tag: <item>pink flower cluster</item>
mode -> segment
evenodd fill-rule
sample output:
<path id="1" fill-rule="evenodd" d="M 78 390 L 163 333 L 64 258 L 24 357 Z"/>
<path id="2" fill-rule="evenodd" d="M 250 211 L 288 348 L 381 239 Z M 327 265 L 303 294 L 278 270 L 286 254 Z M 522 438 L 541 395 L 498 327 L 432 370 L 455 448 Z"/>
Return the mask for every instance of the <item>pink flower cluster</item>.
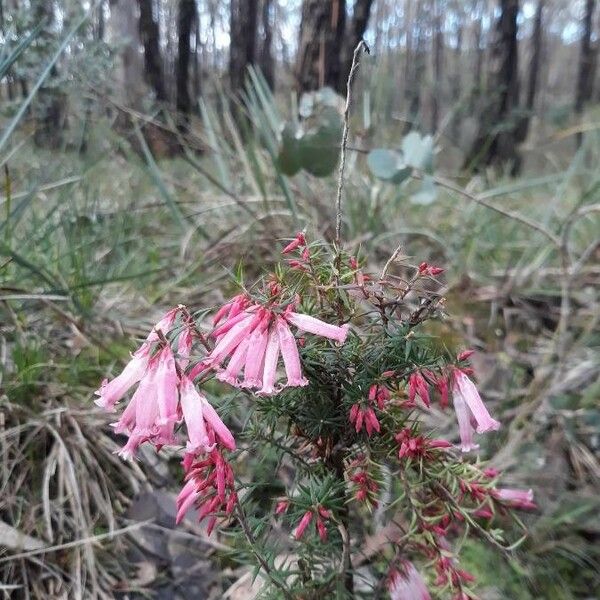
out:
<path id="1" fill-rule="evenodd" d="M 356 500 L 360 502 L 364 502 L 375 507 L 378 505 L 377 494 L 379 490 L 379 485 L 371 476 L 367 470 L 366 461 L 364 456 L 359 456 L 350 463 L 348 468 L 350 472 L 349 479 L 356 487 Z"/>
<path id="2" fill-rule="evenodd" d="M 302 538 L 307 528 L 315 517 L 315 527 L 321 541 L 324 542 L 327 540 L 327 528 L 324 521 L 327 520 L 331 517 L 331 513 L 323 507 L 319 506 L 315 509 L 306 511 L 299 522 L 292 534 L 295 539 L 298 540 Z"/>
<path id="3" fill-rule="evenodd" d="M 188 363 L 192 342 L 191 328 L 186 324 L 179 337 L 178 356 L 174 355 L 165 338 L 173 326 L 178 313 L 185 307 L 178 307 L 169 311 L 155 326 L 142 345 L 134 354 L 120 375 L 109 382 L 105 380 L 97 393 L 96 404 L 108 410 L 114 410 L 116 405 L 134 385 L 139 384 L 118 421 L 112 425 L 116 433 L 128 435 L 128 441 L 119 454 L 126 459 L 132 459 L 141 443 L 150 442 L 158 448 L 177 443 L 175 436 L 175 426 L 185 420 L 189 439 L 187 443 L 188 450 L 201 451 L 211 451 L 218 441 L 231 450 L 235 449 L 234 437 L 205 397 L 197 392 L 193 385 L 183 372 Z"/>
<path id="4" fill-rule="evenodd" d="M 398 455 L 399 459 L 406 458 L 412 458 L 416 459 L 433 457 L 431 451 L 437 449 L 445 449 L 453 446 L 444 439 L 428 439 L 421 435 L 415 435 L 410 428 L 405 428 L 398 433 L 394 437 L 399 446 Z"/>
<path id="5" fill-rule="evenodd" d="M 408 400 L 405 405 L 410 408 L 416 406 L 415 400 L 418 396 L 426 407 L 430 407 L 431 403 L 429 389 L 430 383 L 434 384 L 439 394 L 441 407 L 445 408 L 449 401 L 449 391 L 452 391 L 453 404 L 458 423 L 462 452 L 468 452 L 479 447 L 474 441 L 474 432 L 479 434 L 500 429 L 500 423 L 491 417 L 476 387 L 467 374 L 473 371 L 467 367 L 452 367 L 450 374 L 443 374 L 436 377 L 430 370 L 416 371 L 410 374 L 408 378 Z M 457 358 L 459 362 L 465 361 L 474 353 L 471 349 L 459 354 Z"/>
<path id="6" fill-rule="evenodd" d="M 380 425 L 373 407 L 376 406 L 380 411 L 384 409 L 386 403 L 390 398 L 390 392 L 385 386 L 377 384 L 370 385 L 366 407 L 359 403 L 353 404 L 350 410 L 348 419 L 358 433 L 365 427 L 369 438 L 375 431 L 380 433 Z"/>
<path id="7" fill-rule="evenodd" d="M 97 393 L 97 405 L 112 411 L 133 385 L 137 387 L 119 420 L 113 424 L 116 433 L 128 435 L 128 441 L 119 453 L 123 458 L 132 459 L 141 443 L 149 442 L 159 449 L 163 446 L 177 444 L 176 428 L 183 423 L 187 432 L 184 463 L 186 482 L 178 497 L 178 522 L 192 505 L 198 505 L 201 518 L 219 511 L 229 514 L 233 509 L 235 498 L 233 474 L 220 449 L 235 450 L 236 444 L 232 434 L 204 395 L 194 385 L 193 380 L 199 375 L 211 370 L 216 371 L 218 379 L 238 387 L 253 389 L 257 394 L 272 395 L 287 386 L 304 386 L 309 383 L 303 375 L 297 344 L 290 326 L 343 343 L 348 333 L 348 325 L 334 326 L 310 316 L 294 312 L 294 306 L 265 308 L 240 294 L 216 312 L 212 337 L 215 341 L 214 347 L 202 361 L 190 366 L 190 358 L 196 329 L 190 315 L 183 305 L 168 311 L 157 324 L 120 374 L 110 382 L 105 380 Z M 179 315 L 182 315 L 182 328 L 178 336 L 176 355 L 167 339 Z M 277 369 L 281 355 L 287 378 L 285 385 L 278 385 Z M 198 455 L 207 455 L 203 461 L 195 462 Z M 212 518 L 209 530 L 215 525 Z"/>
<path id="8" fill-rule="evenodd" d="M 303 331 L 331 339 L 341 344 L 346 340 L 349 325 L 335 326 L 308 315 L 295 312 L 293 304 L 278 312 L 275 308 L 268 308 L 252 302 L 245 296 L 239 295 L 219 310 L 214 319 L 215 328 L 211 335 L 216 339 L 216 345 L 204 361 L 206 365 L 219 371 L 217 378 L 236 387 L 251 389 L 259 395 L 273 395 L 279 393 L 286 386 L 304 386 L 309 383 L 303 376 L 296 339 L 290 329 L 290 324 Z M 281 356 L 287 379 L 286 384 L 278 384 L 276 370 Z M 226 367 L 222 367 L 224 361 L 228 361 Z"/>
<path id="9" fill-rule="evenodd" d="M 177 512 L 176 523 L 180 523 L 189 508 L 197 504 L 200 522 L 211 514 L 207 529 L 208 536 L 212 532 L 217 520 L 215 513 L 222 512 L 227 516 L 232 513 L 237 502 L 233 472 L 229 464 L 216 447 L 202 460 L 195 462 L 195 455 L 191 453 L 186 454 L 183 463 L 186 472 L 185 483 L 177 498 Z"/>

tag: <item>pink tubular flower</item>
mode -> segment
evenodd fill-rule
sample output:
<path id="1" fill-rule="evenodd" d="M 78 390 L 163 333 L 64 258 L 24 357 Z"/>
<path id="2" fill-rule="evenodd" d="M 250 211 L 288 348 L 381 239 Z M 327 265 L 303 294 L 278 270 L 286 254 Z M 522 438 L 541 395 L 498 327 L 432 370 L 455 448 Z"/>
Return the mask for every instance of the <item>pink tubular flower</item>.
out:
<path id="1" fill-rule="evenodd" d="M 410 375 L 408 380 L 409 394 L 409 403 L 413 405 L 417 394 L 425 404 L 429 409 L 430 405 L 429 387 L 426 380 L 420 372 L 416 371 Z"/>
<path id="2" fill-rule="evenodd" d="M 290 304 L 280 315 L 274 310 L 250 303 L 246 298 L 239 297 L 226 305 L 227 311 L 220 308 L 214 323 L 220 323 L 227 313 L 227 319 L 212 332 L 211 336 L 217 339 L 216 345 L 203 362 L 205 366 L 219 370 L 223 362 L 229 360 L 226 368 L 217 375 L 219 379 L 237 387 L 253 389 L 258 395 L 274 395 L 286 386 L 296 387 L 308 385 L 308 381 L 303 377 L 297 342 L 289 327 L 290 324 L 309 332 L 343 343 L 347 337 L 348 325 L 339 326 L 331 325 L 310 316 L 292 312 Z M 277 368 L 281 355 L 287 378 L 285 386 L 278 386 Z M 243 368 L 244 377 L 240 380 L 238 376 Z"/>
<path id="3" fill-rule="evenodd" d="M 181 333 L 178 340 L 177 357 L 177 362 L 180 368 L 183 370 L 188 366 L 193 342 L 193 336 L 191 327 L 185 327 Z"/>
<path id="4" fill-rule="evenodd" d="M 492 418 L 488 412 L 474 384 L 464 373 L 457 369 L 453 370 L 453 399 L 459 425 L 463 447 L 467 446 L 472 447 L 472 427 L 470 421 L 472 416 L 475 421 L 477 433 L 484 433 L 491 430 L 496 430 L 500 428 L 500 423 Z"/>
<path id="5" fill-rule="evenodd" d="M 316 529 L 319 536 L 322 542 L 326 542 L 327 540 L 327 529 L 325 525 L 323 520 L 320 515 L 317 515 L 316 520 Z"/>
<path id="6" fill-rule="evenodd" d="M 160 436 L 161 431 L 158 423 L 159 417 L 158 390 L 158 359 L 154 358 L 150 364 L 148 371 L 144 376 L 119 421 L 113 425 L 116 433 L 124 433 L 129 436 L 129 440 L 119 454 L 122 458 L 129 460 L 133 458 L 139 445 L 145 441 L 151 441 L 157 445 L 161 445 L 173 441 L 169 439 L 165 439 Z"/>
<path id="7" fill-rule="evenodd" d="M 295 238 L 287 245 L 286 245 L 282 251 L 282 254 L 287 254 L 297 249 L 297 248 L 306 246 L 306 240 L 303 232 L 298 232 Z"/>
<path id="8" fill-rule="evenodd" d="M 466 403 L 461 395 L 454 395 L 453 402 L 459 428 L 459 433 L 461 441 L 461 450 L 465 453 L 479 448 L 479 445 L 475 443 L 473 438 L 474 430 L 471 421 L 471 413 Z"/>
<path id="9" fill-rule="evenodd" d="M 440 274 L 444 272 L 444 269 L 439 267 L 429 265 L 427 262 L 423 262 L 419 265 L 418 270 L 419 274 L 423 276 L 435 276 Z"/>
<path id="10" fill-rule="evenodd" d="M 519 509 L 536 509 L 537 505 L 535 503 L 532 489 L 526 490 L 505 488 L 495 489 L 492 495 L 497 499 L 506 503 L 510 506 Z"/>
<path id="11" fill-rule="evenodd" d="M 354 427 L 357 433 L 361 431 L 365 427 L 367 431 L 367 435 L 370 437 L 374 431 L 380 432 L 380 424 L 374 411 L 371 407 L 361 407 L 361 405 L 357 403 L 352 406 L 349 413 L 349 421 Z"/>
<path id="12" fill-rule="evenodd" d="M 145 441 L 149 441 L 159 448 L 164 445 L 174 443 L 174 425 L 178 417 L 177 412 L 177 377 L 173 355 L 169 347 L 165 347 L 158 355 L 151 360 L 147 372 L 142 379 L 130 402 L 117 423 L 113 424 L 116 433 L 126 433 L 129 437 L 128 441 L 119 454 L 123 459 L 132 459 L 138 447 Z"/>
<path id="13" fill-rule="evenodd" d="M 262 388 L 256 393 L 259 395 L 263 395 L 267 396 L 276 393 L 275 382 L 276 384 L 276 370 L 280 352 L 279 339 L 276 330 L 272 327 L 268 335 L 266 348 L 264 358 L 264 367 L 262 377 Z"/>
<path id="14" fill-rule="evenodd" d="M 234 438 L 230 431 L 225 425 L 205 396 L 198 392 L 191 381 L 184 374 L 181 381 L 181 407 L 188 434 L 187 452 L 197 453 L 201 451 L 210 452 L 215 448 L 215 437 L 228 449 L 235 450 L 236 446 Z"/>
<path id="15" fill-rule="evenodd" d="M 440 395 L 440 405 L 442 409 L 448 408 L 449 400 L 449 388 L 447 378 L 443 374 L 435 379 L 435 384 Z"/>
<path id="16" fill-rule="evenodd" d="M 312 520 L 313 516 L 313 512 L 309 510 L 304 513 L 304 515 L 300 520 L 296 528 L 292 534 L 295 539 L 298 540 L 302 537 L 306 529 Z"/>
<path id="17" fill-rule="evenodd" d="M 331 325 L 314 317 L 299 313 L 291 312 L 285 315 L 286 320 L 301 330 L 323 337 L 334 340 L 341 344 L 345 342 L 348 333 L 349 325 L 347 324 L 340 326 Z"/>
<path id="18" fill-rule="evenodd" d="M 286 499 L 277 502 L 275 510 L 275 514 L 278 515 L 284 513 L 288 510 L 290 503 L 290 501 Z"/>
<path id="19" fill-rule="evenodd" d="M 302 376 L 301 364 L 296 341 L 285 320 L 281 317 L 277 317 L 276 326 L 279 344 L 284 363 L 285 370 L 287 378 L 287 385 L 295 387 L 308 385 L 308 380 Z"/>
<path id="20" fill-rule="evenodd" d="M 406 457 L 409 458 L 431 458 L 430 451 L 436 449 L 447 449 L 453 445 L 442 439 L 428 439 L 420 435 L 413 435 L 411 428 L 405 428 L 394 436 L 396 441 L 399 445 L 398 457 L 401 459 Z"/>
<path id="21" fill-rule="evenodd" d="M 390 600 L 431 600 L 431 597 L 424 581 L 420 573 L 410 561 L 403 560 L 399 568 L 395 568 L 390 571 L 388 588 L 390 595 Z"/>
<path id="22" fill-rule="evenodd" d="M 127 392 L 131 387 L 142 379 L 147 370 L 150 358 L 150 346 L 146 344 L 131 356 L 132 358 L 119 375 L 109 382 L 106 378 L 102 383 L 101 388 L 94 393 L 100 397 L 94 401 L 99 406 L 110 411 L 114 410 L 115 405 Z"/>
<path id="23" fill-rule="evenodd" d="M 156 323 L 147 337 L 145 343 L 151 343 L 157 341 L 160 337 L 158 332 L 165 336 L 172 328 L 178 313 L 184 308 L 186 308 L 181 305 L 170 310 Z"/>
<path id="24" fill-rule="evenodd" d="M 460 362 L 468 360 L 475 352 L 475 350 L 469 349 L 459 353 L 457 356 L 457 360 Z"/>
<path id="25" fill-rule="evenodd" d="M 177 509 L 176 524 L 180 523 L 188 509 L 195 505 L 199 510 L 199 519 L 200 521 L 212 514 L 207 530 L 209 535 L 216 522 L 215 512 L 224 512 L 227 516 L 232 513 L 237 501 L 233 471 L 218 449 L 213 449 L 206 458 L 195 463 L 188 453 L 184 462 L 184 466 L 187 470 L 186 481 L 176 500 Z"/>
<path id="26" fill-rule="evenodd" d="M 369 390 L 368 399 L 372 404 L 376 404 L 379 410 L 384 410 L 385 404 L 391 397 L 389 390 L 383 385 L 374 384 L 371 385 Z"/>
<path id="27" fill-rule="evenodd" d="M 178 404 L 178 378 L 173 354 L 169 346 L 165 346 L 158 356 L 158 364 L 156 372 L 156 378 L 158 413 L 157 425 L 162 428 L 162 434 L 165 439 L 171 439 L 173 436 L 174 425 L 178 418 L 177 408 Z"/>

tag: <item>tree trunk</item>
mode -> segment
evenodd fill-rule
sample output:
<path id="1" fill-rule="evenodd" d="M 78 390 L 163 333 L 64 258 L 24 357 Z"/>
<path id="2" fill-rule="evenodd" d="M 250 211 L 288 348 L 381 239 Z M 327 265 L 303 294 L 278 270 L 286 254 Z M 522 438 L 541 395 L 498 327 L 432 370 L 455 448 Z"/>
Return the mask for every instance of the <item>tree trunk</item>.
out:
<path id="1" fill-rule="evenodd" d="M 111 42 L 118 41 L 121 45 L 122 66 L 117 70 L 116 77 L 118 84 L 117 89 L 121 94 L 121 101 L 128 106 L 137 109 L 141 109 L 142 100 L 147 90 L 143 80 L 144 65 L 142 57 L 139 51 L 141 44 L 135 4 L 129 0 L 110 0 L 110 11 L 109 30 L 113 38 Z"/>
<path id="2" fill-rule="evenodd" d="M 153 8 L 153 0 L 138 0 L 140 12 L 139 25 L 139 31 L 141 40 L 144 47 L 144 60 L 146 80 L 154 92 L 157 101 L 162 102 L 167 102 L 167 95 L 165 86 L 160 47 L 159 30 L 158 22 L 155 18 Z"/>
<path id="3" fill-rule="evenodd" d="M 578 116 L 581 115 L 586 104 L 592 97 L 595 72 L 595 68 L 597 48 L 595 43 L 592 42 L 593 17 L 595 9 L 595 0 L 586 0 L 585 10 L 583 22 L 583 29 L 580 48 L 579 68 L 575 98 L 575 111 Z M 577 134 L 577 145 L 580 146 L 582 139 L 582 133 Z"/>
<path id="4" fill-rule="evenodd" d="M 178 19 L 178 48 L 176 82 L 176 104 L 177 110 L 180 114 L 180 121 L 179 125 L 183 127 L 187 125 L 191 105 L 189 89 L 190 37 L 195 23 L 196 13 L 196 9 L 195 0 L 179 0 Z"/>
<path id="5" fill-rule="evenodd" d="M 345 0 L 303 0 L 296 70 L 297 89 L 299 93 L 315 90 L 325 86 L 329 86 L 339 91 L 341 68 L 341 51 L 345 28 L 346 9 Z"/>
<path id="6" fill-rule="evenodd" d="M 545 0 L 538 0 L 534 21 L 534 28 L 532 36 L 532 53 L 528 76 L 528 81 L 525 104 L 526 113 L 520 122 L 516 138 L 521 142 L 527 138 L 531 118 L 534 110 L 539 71 L 541 67 L 541 61 L 543 26 L 543 12 Z"/>
<path id="7" fill-rule="evenodd" d="M 433 78 L 432 95 L 431 130 L 433 134 L 438 130 L 439 124 L 439 106 L 442 99 L 442 89 L 444 41 L 442 17 L 442 8 L 440 5 L 440 0 L 433 0 L 433 61 Z"/>
<path id="8" fill-rule="evenodd" d="M 105 33 L 105 4 L 104 0 L 101 0 L 97 8 L 97 18 L 96 39 L 103 42 Z"/>
<path id="9" fill-rule="evenodd" d="M 338 92 L 343 95 L 346 95 L 347 80 L 352 64 L 354 50 L 363 37 L 368 26 L 373 0 L 355 0 L 352 19 L 347 32 L 345 36 L 341 51 L 341 65 L 340 76 L 337 87 Z"/>
<path id="10" fill-rule="evenodd" d="M 467 160 L 466 166 L 476 168 L 481 164 L 509 165 L 513 174 L 517 173 L 520 167 L 520 162 L 517 150 L 516 128 L 518 124 L 513 111 L 518 108 L 519 89 L 518 70 L 517 18 L 519 10 L 519 0 L 499 0 L 500 13 L 496 23 L 491 48 L 487 93 L 487 101 L 480 119 L 479 131 Z"/>
<path id="11" fill-rule="evenodd" d="M 407 132 L 416 126 L 419 116 L 421 105 L 421 84 L 427 65 L 426 38 L 425 10 L 424 3 L 419 2 L 414 20 L 411 29 L 414 29 L 413 40 L 415 44 L 414 51 L 408 64 L 407 86 L 405 90 L 405 96 L 408 106 L 408 116 L 404 130 Z"/>
<path id="12" fill-rule="evenodd" d="M 460 128 L 461 120 L 464 115 L 464 106 L 461 102 L 462 76 L 463 67 L 462 60 L 463 25 L 460 21 L 457 25 L 456 38 L 456 46 L 454 52 L 454 71 L 451 86 L 451 97 L 453 114 L 451 127 L 453 139 L 460 142 Z M 464 15 L 461 12 L 461 17 Z"/>
<path id="13" fill-rule="evenodd" d="M 231 89 L 235 94 L 239 94 L 243 88 L 248 67 L 256 63 L 257 54 L 256 50 L 258 15 L 258 0 L 231 0 L 230 13 L 230 42 L 229 73 Z"/>
<path id="14" fill-rule="evenodd" d="M 260 47 L 258 62 L 263 75 L 270 89 L 274 90 L 274 60 L 272 51 L 273 33 L 273 24 L 272 20 L 273 4 L 272 0 L 262 0 L 262 13 L 261 17 L 263 38 Z"/>
<path id="15" fill-rule="evenodd" d="M 483 12 L 480 4 L 480 0 L 475 0 L 473 7 L 473 11 L 475 15 L 474 38 L 475 55 L 474 78 L 469 101 L 469 110 L 472 114 L 475 110 L 477 102 L 481 94 L 483 83 L 482 77 L 485 52 L 483 45 L 483 31 L 482 24 Z"/>
<path id="16" fill-rule="evenodd" d="M 34 138 L 36 144 L 53 148 L 59 147 L 62 141 L 62 130 L 66 113 L 66 98 L 59 88 L 48 84 L 59 75 L 58 68 L 55 63 L 50 70 L 49 77 L 43 84 L 38 93 L 36 105 L 36 128 Z M 33 13 L 35 24 L 44 23 L 36 42 L 41 51 L 45 54 L 49 53 L 53 37 L 52 28 L 54 21 L 54 5 L 43 0 L 36 0 L 33 4 Z"/>

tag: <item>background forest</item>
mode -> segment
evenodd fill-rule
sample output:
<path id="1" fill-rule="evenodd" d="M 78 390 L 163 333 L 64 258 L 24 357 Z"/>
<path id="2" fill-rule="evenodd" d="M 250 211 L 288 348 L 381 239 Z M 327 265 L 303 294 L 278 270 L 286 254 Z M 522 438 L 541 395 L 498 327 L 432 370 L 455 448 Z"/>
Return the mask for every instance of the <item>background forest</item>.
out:
<path id="1" fill-rule="evenodd" d="M 92 405 L 93 392 L 105 375 L 121 370 L 134 339 L 142 336 L 165 310 L 180 300 L 215 307 L 234 292 L 232 265 L 245 258 L 244 273 L 251 278 L 278 259 L 282 240 L 304 229 L 311 238 L 333 239 L 338 160 L 348 77 L 355 47 L 363 37 L 371 52 L 361 57 L 351 101 L 344 209 L 345 241 L 378 271 L 398 244 L 404 256 L 445 267 L 443 294 L 450 319 L 437 322 L 430 332 L 444 340 L 468 339 L 481 391 L 505 424 L 497 437 L 482 444 L 482 453 L 518 487 L 532 487 L 540 510 L 526 517 L 529 538 L 511 556 L 498 556 L 477 541 L 465 541 L 464 565 L 478 577 L 482 598 L 597 598 L 600 593 L 600 353 L 600 261 L 600 82 L 596 76 L 600 38 L 600 6 L 589 0 L 0 0 L 0 595 L 5 598 L 191 598 L 252 598 L 252 573 L 218 535 L 209 536 L 192 518 L 175 529 L 173 512 L 179 461 L 167 454 L 142 453 L 143 461 L 124 463 L 113 454 L 119 447 L 108 417 Z M 270 469 L 266 453 L 244 477 Z M 442 429 L 454 431 L 451 417 Z"/>

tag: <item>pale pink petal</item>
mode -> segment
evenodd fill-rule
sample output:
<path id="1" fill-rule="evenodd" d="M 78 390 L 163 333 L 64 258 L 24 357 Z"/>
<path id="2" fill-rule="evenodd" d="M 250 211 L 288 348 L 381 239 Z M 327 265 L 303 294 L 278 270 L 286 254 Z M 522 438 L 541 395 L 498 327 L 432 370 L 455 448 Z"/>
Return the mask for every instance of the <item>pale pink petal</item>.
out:
<path id="1" fill-rule="evenodd" d="M 344 343 L 348 333 L 349 325 L 347 324 L 340 326 L 331 325 L 314 317 L 299 313 L 291 312 L 284 316 L 290 323 L 302 330 L 311 333 L 334 340 L 341 344 Z"/>
<path id="2" fill-rule="evenodd" d="M 256 324 L 254 315 L 249 315 L 233 327 L 221 338 L 211 353 L 207 358 L 205 362 L 212 365 L 218 364 L 228 356 L 238 345 L 244 338 L 250 335 Z"/>
<path id="3" fill-rule="evenodd" d="M 165 335 L 169 332 L 172 327 L 174 323 L 178 313 L 181 309 L 179 306 L 170 310 L 157 322 L 148 336 L 146 340 L 147 343 L 157 341 L 159 338 L 158 331 Z"/>
<path id="4" fill-rule="evenodd" d="M 301 364 L 296 341 L 286 322 L 279 316 L 276 322 L 276 328 L 280 347 L 286 373 L 288 386 L 304 386 L 308 385 L 308 380 L 302 376 Z"/>
<path id="5" fill-rule="evenodd" d="M 463 398 L 473 415 L 477 424 L 477 433 L 483 433 L 492 430 L 496 430 L 500 428 L 500 423 L 491 417 L 484 404 L 480 396 L 476 387 L 470 379 L 461 371 L 455 370 L 454 375 L 454 388 Z"/>
<path id="6" fill-rule="evenodd" d="M 407 561 L 403 561 L 403 573 L 397 572 L 392 579 L 389 588 L 390 596 L 390 600 L 431 600 L 431 596 L 421 575 L 411 562 Z"/>
<path id="7" fill-rule="evenodd" d="M 135 402 L 136 411 L 134 432 L 138 432 L 148 436 L 155 432 L 156 422 L 159 416 L 158 398 L 156 382 L 156 366 L 151 366 L 150 370 L 142 380 L 132 398 Z"/>
<path id="8" fill-rule="evenodd" d="M 168 424 L 173 424 L 178 418 L 177 412 L 178 398 L 178 393 L 177 389 L 178 381 L 174 357 L 170 347 L 166 346 L 161 352 L 155 378 L 159 417 L 157 421 L 157 425 L 164 426 Z"/>
<path id="9" fill-rule="evenodd" d="M 100 389 L 94 393 L 100 397 L 94 401 L 99 406 L 108 410 L 113 410 L 115 405 L 135 383 L 139 382 L 146 372 L 149 360 L 149 350 L 133 357 L 118 376 L 109 382 L 105 380 Z"/>
<path id="10" fill-rule="evenodd" d="M 178 340 L 177 361 L 179 366 L 183 371 L 188 366 L 193 342 L 193 336 L 191 327 L 185 327 L 181 333 Z"/>
<path id="11" fill-rule="evenodd" d="M 187 377 L 183 376 L 181 382 L 181 406 L 184 420 L 187 428 L 188 440 L 186 447 L 186 452 L 207 451 L 211 451 L 214 446 L 210 444 L 204 420 L 202 398 L 192 383 Z"/>
<path id="12" fill-rule="evenodd" d="M 538 508 L 534 502 L 534 497 L 533 490 L 529 489 L 528 490 L 505 488 L 495 489 L 494 493 L 495 497 L 510 504 L 516 508 Z"/>
<path id="13" fill-rule="evenodd" d="M 213 330 L 210 335 L 213 337 L 218 338 L 226 333 L 239 322 L 245 319 L 249 316 L 248 312 L 244 311 L 239 313 L 234 317 L 228 319 L 221 325 Z"/>
<path id="14" fill-rule="evenodd" d="M 215 410 L 205 397 L 201 396 L 204 417 L 206 421 L 211 427 L 223 445 L 230 450 L 236 450 L 236 445 L 235 440 L 231 432 L 222 421 Z"/>
<path id="15" fill-rule="evenodd" d="M 263 366 L 268 337 L 268 328 L 263 329 L 257 328 L 252 334 L 249 340 L 249 347 L 251 351 L 247 352 L 244 370 L 244 379 L 240 385 L 245 388 L 258 388 L 262 387 L 261 370 Z"/>
<path id="16" fill-rule="evenodd" d="M 190 479 L 183 487 L 177 497 L 176 504 L 177 507 L 176 524 L 180 523 L 188 509 L 191 507 L 199 496 L 198 492 L 196 489 L 197 485 L 194 479 Z"/>
<path id="17" fill-rule="evenodd" d="M 471 413 L 463 398 L 460 394 L 453 394 L 453 403 L 459 427 L 459 431 L 461 442 L 461 448 L 462 452 L 469 452 L 480 447 L 476 444 L 475 444 L 473 440 L 474 431 L 471 422 Z"/>
<path id="18" fill-rule="evenodd" d="M 234 352 L 225 370 L 217 374 L 216 378 L 231 385 L 236 386 L 240 385 L 237 377 L 245 363 L 249 345 L 249 338 L 242 340 Z"/>
<path id="19" fill-rule="evenodd" d="M 135 394 L 123 412 L 118 422 L 111 424 L 116 434 L 130 433 L 135 426 L 136 404 Z"/>
<path id="20" fill-rule="evenodd" d="M 274 325 L 272 325 L 269 331 L 267 343 L 264 360 L 264 367 L 262 377 L 262 387 L 258 394 L 261 395 L 271 395 L 276 393 L 275 385 L 276 379 L 276 373 L 280 350 L 278 337 L 276 329 Z"/>

